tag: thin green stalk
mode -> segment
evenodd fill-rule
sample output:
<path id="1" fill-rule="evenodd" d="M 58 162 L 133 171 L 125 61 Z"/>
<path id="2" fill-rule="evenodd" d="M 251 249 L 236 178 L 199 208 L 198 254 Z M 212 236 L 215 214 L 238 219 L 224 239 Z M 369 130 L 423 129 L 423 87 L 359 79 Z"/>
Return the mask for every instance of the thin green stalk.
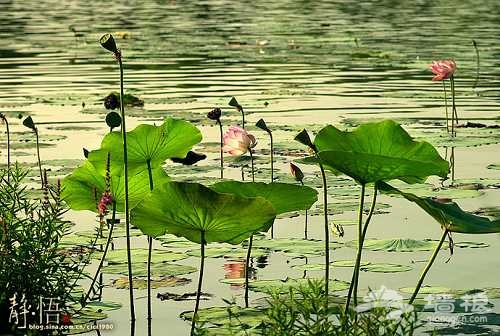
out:
<path id="1" fill-rule="evenodd" d="M 247 248 L 247 252 L 245 266 L 245 294 L 244 292 L 245 307 L 248 308 L 249 306 L 249 285 L 250 265 L 251 252 L 253 241 L 253 234 L 249 239 L 249 243 Z"/>
<path id="2" fill-rule="evenodd" d="M 308 211 L 306 208 L 305 213 L 305 217 L 304 234 L 304 239 L 308 240 Z M 301 185 L 304 186 L 303 180 L 300 180 Z"/>
<path id="3" fill-rule="evenodd" d="M 219 124 L 220 134 L 220 178 L 223 179 L 224 160 L 223 153 L 223 128 L 220 119 L 218 119 L 217 122 Z"/>
<path id="4" fill-rule="evenodd" d="M 456 132 L 454 130 L 454 126 L 453 119 L 455 119 L 455 123 L 458 125 L 459 120 L 458 119 L 458 114 L 456 109 L 455 98 L 455 87 L 454 78 L 453 74 L 450 78 L 451 87 L 452 95 L 452 136 L 456 136 Z"/>
<path id="5" fill-rule="evenodd" d="M 426 275 L 430 269 L 436 258 L 448 234 L 448 230 L 445 229 L 439 243 L 436 247 L 426 266 L 422 272 L 416 286 L 415 290 L 412 295 L 409 301 L 409 304 L 412 304 L 418 294 Z"/>
<path id="6" fill-rule="evenodd" d="M 474 39 L 473 41 L 473 46 L 475 50 L 476 56 L 476 76 L 475 81 L 473 85 L 473 89 L 475 89 L 477 86 L 479 81 L 480 69 L 480 59 L 479 52 L 476 41 Z"/>
<path id="7" fill-rule="evenodd" d="M 330 261 L 329 254 L 329 235 L 328 210 L 328 204 L 327 185 L 326 174 L 324 168 L 318 155 L 316 154 L 318 160 L 321 173 L 322 177 L 323 188 L 324 218 L 324 224 L 325 246 L 325 299 L 326 297 L 325 304 L 325 309 L 328 310 L 329 290 L 329 273 Z"/>
<path id="8" fill-rule="evenodd" d="M 92 292 L 95 284 L 103 266 L 112 238 L 113 231 L 116 217 L 116 201 L 113 200 L 112 205 L 112 218 L 105 247 L 98 266 L 88 291 L 81 304 L 82 308 L 84 307 L 89 299 Z"/>
<path id="9" fill-rule="evenodd" d="M 151 267 L 152 245 L 152 237 L 148 236 L 147 238 L 148 244 L 147 270 L 147 314 L 148 314 L 147 318 L 148 322 L 148 335 L 151 335 L 152 331 L 152 327 L 151 323 L 152 319 L 152 303 L 151 298 L 152 300 L 151 291 Z M 151 166 L 151 162 L 148 158 L 147 165 L 149 181 L 150 190 L 152 191 L 154 187 Z"/>
<path id="10" fill-rule="evenodd" d="M 196 321 L 198 317 L 198 312 L 201 294 L 204 269 L 205 253 L 205 232 L 201 230 L 201 255 L 200 268 L 198 284 L 198 285 L 195 308 L 193 315 L 190 334 L 194 336 L 194 332 Z"/>
<path id="11" fill-rule="evenodd" d="M 454 148 L 456 147 L 451 147 L 450 158 L 449 158 L 451 173 L 451 185 L 453 185 L 455 178 L 455 152 Z"/>
<path id="12" fill-rule="evenodd" d="M 251 252 L 253 241 L 253 234 L 249 239 L 249 244 L 247 248 L 247 252 L 245 264 L 245 292 L 244 296 L 245 302 L 245 307 L 248 308 L 249 306 L 249 282 L 250 266 Z M 251 166 L 252 182 L 255 182 L 253 156 L 252 149 L 249 148 L 249 152 L 251 160 Z"/>
<path id="13" fill-rule="evenodd" d="M 442 81 L 443 85 L 444 97 L 445 106 L 446 124 L 446 129 L 449 134 L 449 116 L 448 111 L 447 96 L 446 85 L 445 80 Z"/>
<path id="14" fill-rule="evenodd" d="M 355 267 L 354 268 L 354 284 L 350 283 L 353 288 L 353 292 L 354 304 L 357 305 L 357 296 L 359 276 L 359 270 L 362 252 L 363 244 L 363 227 L 362 229 L 363 221 L 363 210 L 365 194 L 366 186 L 365 184 L 361 184 L 361 194 L 359 203 L 358 216 L 358 248 Z"/>
<path id="15" fill-rule="evenodd" d="M 41 162 L 39 146 L 39 139 L 38 130 L 35 126 L 34 130 L 36 138 L 36 143 L 37 159 L 39 171 L 40 176 L 42 185 L 42 189 L 44 185 L 44 180 L 41 166 Z"/>
<path id="16" fill-rule="evenodd" d="M 271 163 L 270 161 L 271 171 L 271 183 L 275 182 L 274 181 L 274 166 L 273 143 L 273 137 L 271 131 L 268 131 L 268 133 L 270 137 L 270 155 Z M 274 222 L 271 227 L 271 239 L 275 238 L 274 237 Z"/>
<path id="17" fill-rule="evenodd" d="M 134 301 L 132 269 L 131 247 L 130 234 L 130 215 L 129 196 L 128 173 L 128 161 L 126 127 L 126 123 L 123 98 L 124 96 L 123 71 L 123 66 L 121 54 L 117 58 L 119 63 L 120 75 L 120 97 L 121 127 L 121 131 L 123 143 L 124 180 L 125 204 L 125 215 L 126 237 L 127 258 L 128 268 L 129 292 L 130 313 L 131 321 L 135 321 L 135 310 Z"/>
<path id="18" fill-rule="evenodd" d="M 4 122 L 6 126 L 7 140 L 7 181 L 10 182 L 10 139 L 10 135 L 9 124 L 7 118 L 1 113 L 0 112 L 0 117 Z"/>
<path id="19" fill-rule="evenodd" d="M 367 230 L 373 214 L 375 209 L 377 197 L 377 189 L 375 184 L 374 188 L 374 192 L 370 209 L 362 230 L 361 234 L 358 238 L 358 249 L 356 259 L 349 291 L 348 297 L 346 303 L 345 312 L 347 313 L 349 308 L 350 300 L 354 291 L 354 301 L 357 306 L 357 289 L 359 281 L 359 270 L 361 262 L 362 255 L 362 251 Z M 358 226 L 362 221 L 362 215 L 364 200 L 365 189 L 365 185 L 362 185 L 361 199 L 360 204 L 360 210 L 358 213 Z"/>
<path id="20" fill-rule="evenodd" d="M 244 112 L 243 107 L 240 106 L 240 110 L 242 115 L 242 128 L 245 129 L 245 116 Z"/>

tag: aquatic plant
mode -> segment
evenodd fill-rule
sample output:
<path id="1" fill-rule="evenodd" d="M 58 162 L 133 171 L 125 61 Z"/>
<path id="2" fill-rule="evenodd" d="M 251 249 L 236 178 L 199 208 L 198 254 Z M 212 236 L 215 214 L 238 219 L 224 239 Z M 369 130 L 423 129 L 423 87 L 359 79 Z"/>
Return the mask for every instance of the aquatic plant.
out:
<path id="1" fill-rule="evenodd" d="M 208 113 L 207 117 L 212 120 L 215 120 L 218 125 L 219 125 L 220 141 L 220 177 L 222 180 L 223 176 L 224 162 L 223 151 L 223 147 L 224 143 L 223 138 L 223 130 L 221 120 L 221 116 L 222 112 L 220 108 L 216 108 L 214 109 Z"/>
<path id="2" fill-rule="evenodd" d="M 228 105 L 236 108 L 238 112 L 241 112 L 242 116 L 242 128 L 245 129 L 245 116 L 243 108 L 238 102 L 235 97 L 232 97 L 228 104 Z"/>
<path id="3" fill-rule="evenodd" d="M 34 307 L 41 297 L 48 298 L 58 298 L 57 302 L 62 312 L 67 313 L 77 298 L 73 297 L 74 283 L 82 278 L 83 269 L 87 264 L 86 260 L 79 257 L 70 257 L 63 248 L 60 240 L 69 234 L 70 224 L 62 218 L 67 209 L 59 197 L 58 188 L 54 188 L 54 193 L 44 193 L 44 199 L 33 199 L 24 183 L 28 171 L 16 164 L 10 167 L 10 172 L 0 169 L 0 239 L 0 334 L 13 334 L 18 335 L 26 333 L 26 329 L 22 330 L 23 325 L 38 324 L 47 327 L 47 321 L 40 321 L 38 316 L 19 311 L 17 318 L 9 319 L 16 310 L 24 305 L 26 309 Z M 51 324 L 59 324 L 53 320 Z M 14 302 L 19 306 L 12 306 Z M 6 176 L 11 176 L 9 181 Z"/>
<path id="4" fill-rule="evenodd" d="M 130 251 L 131 247 L 130 240 L 130 223 L 129 214 L 130 210 L 129 201 L 129 191 L 127 149 L 126 122 L 123 99 L 124 95 L 122 52 L 117 47 L 113 36 L 109 33 L 102 36 L 99 41 L 102 47 L 111 52 L 112 52 L 119 65 L 120 79 L 120 106 L 121 128 L 123 155 L 124 175 L 124 203 L 126 234 L 126 239 L 128 267 L 129 272 L 128 276 L 129 284 L 129 295 L 130 313 L 131 321 L 135 322 L 135 311 L 132 272 L 132 264 Z"/>
<path id="5" fill-rule="evenodd" d="M 10 132 L 9 125 L 8 121 L 6 117 L 3 113 L 0 113 L 0 118 L 5 125 L 6 125 L 7 143 L 7 181 L 10 181 L 10 167 L 11 163 L 10 154 Z"/>
<path id="6" fill-rule="evenodd" d="M 403 192 L 382 181 L 378 181 L 376 186 L 385 193 L 399 195 L 410 201 L 415 203 L 436 220 L 440 224 L 443 231 L 441 238 L 422 273 L 421 274 L 415 289 L 410 299 L 409 304 L 413 303 L 421 287 L 426 275 L 433 264 L 443 244 L 446 237 L 452 232 L 470 234 L 475 234 L 500 233 L 500 218 L 492 220 L 486 217 L 479 216 L 463 211 L 456 203 L 451 201 L 447 202 L 440 201 L 429 197 L 419 197 L 411 193 Z"/>
<path id="7" fill-rule="evenodd" d="M 329 253 L 330 247 L 329 240 L 329 236 L 330 232 L 328 220 L 328 199 L 327 188 L 328 190 L 326 175 L 325 170 L 323 164 L 321 160 L 318 156 L 318 151 L 316 146 L 311 140 L 307 132 L 304 128 L 294 139 L 299 142 L 307 146 L 310 152 L 314 153 L 315 156 L 312 161 L 315 163 L 317 163 L 320 169 L 322 178 L 323 198 L 323 211 L 324 221 L 325 259 L 325 273 L 324 277 L 325 281 L 325 306 L 328 307 L 329 279 L 330 258 Z"/>
<path id="8" fill-rule="evenodd" d="M 445 80 L 448 79 L 450 80 L 450 84 L 452 97 L 452 109 L 451 128 L 451 132 L 452 136 L 455 136 L 455 125 L 458 124 L 458 116 L 455 103 L 455 94 L 454 73 L 457 67 L 454 60 L 440 60 L 434 61 L 429 65 L 429 70 L 436 75 L 431 79 L 434 81 L 443 81 L 443 86 L 445 103 L 446 119 L 446 128 L 449 133 L 448 120 L 448 113 L 446 91 L 446 85 Z"/>
<path id="9" fill-rule="evenodd" d="M 274 182 L 274 157 L 273 138 L 272 133 L 263 119 L 261 118 L 256 124 L 257 127 L 265 131 L 269 134 L 270 140 L 270 159 L 271 179 L 270 183 Z M 274 226 L 272 226 L 271 229 L 271 238 L 275 237 L 274 236 Z"/>
<path id="10" fill-rule="evenodd" d="M 170 182 L 159 186 L 132 211 L 132 219 L 135 225 L 143 232 L 153 238 L 167 233 L 186 238 L 200 245 L 201 258 L 196 303 L 191 328 L 192 335 L 197 319 L 203 278 L 205 255 L 205 245 L 212 242 L 224 242 L 237 245 L 258 231 L 267 230 L 272 224 L 276 216 L 276 211 L 270 202 L 261 197 L 245 198 L 230 194 L 220 194 L 198 183 Z"/>
<path id="11" fill-rule="evenodd" d="M 354 304 L 357 305 L 357 288 L 363 244 L 370 221 L 376 204 L 377 188 L 376 184 L 374 185 L 372 202 L 369 213 L 363 226 L 363 210 L 366 186 L 379 181 L 398 179 L 408 183 L 416 183 L 425 181 L 428 176 L 435 175 L 446 177 L 449 169 L 447 162 L 440 157 L 436 149 L 427 142 L 419 142 L 413 141 L 410 135 L 398 124 L 391 120 L 386 120 L 381 122 L 363 124 L 351 132 L 341 131 L 330 125 L 323 128 L 316 137 L 314 143 L 318 152 L 318 156 L 328 169 L 335 173 L 341 172 L 354 179 L 361 187 L 358 215 L 358 245 L 355 268 L 354 269 L 350 288 L 346 303 L 346 310 L 353 294 Z"/>
<path id="12" fill-rule="evenodd" d="M 29 116 L 23 120 L 23 125 L 28 128 L 32 130 L 35 133 L 36 143 L 37 161 L 39 170 L 39 174 L 41 182 L 43 188 L 44 183 L 44 179 L 42 171 L 40 153 L 39 139 L 39 135 L 38 130 L 31 116 Z"/>
<path id="13" fill-rule="evenodd" d="M 294 163 L 290 162 L 290 172 L 293 177 L 294 177 L 296 181 L 300 182 L 302 186 L 304 185 L 303 178 L 304 180 L 304 175 L 300 168 L 296 165 Z M 304 234 L 304 238 L 308 240 L 308 209 L 306 209 L 305 212 Z"/>
<path id="14" fill-rule="evenodd" d="M 256 146 L 257 142 L 254 136 L 246 132 L 246 130 L 237 126 L 231 126 L 223 138 L 224 144 L 223 150 L 231 155 L 238 156 L 242 155 L 248 152 L 250 156 L 252 182 L 255 182 L 254 166 L 254 162 L 252 149 Z M 245 304 L 248 308 L 248 277 L 250 266 L 250 261 L 253 238 L 253 234 L 249 238 L 249 242 L 247 250 L 245 280 Z"/>

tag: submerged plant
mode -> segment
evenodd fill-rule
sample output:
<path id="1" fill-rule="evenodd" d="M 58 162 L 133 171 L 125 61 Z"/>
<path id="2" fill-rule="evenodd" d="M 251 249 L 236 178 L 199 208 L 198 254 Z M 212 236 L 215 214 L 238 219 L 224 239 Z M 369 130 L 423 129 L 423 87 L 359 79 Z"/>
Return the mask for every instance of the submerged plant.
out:
<path id="1" fill-rule="evenodd" d="M 196 183 L 170 182 L 155 188 L 149 197 L 143 200 L 132 212 L 132 219 L 135 225 L 143 232 L 153 238 L 168 233 L 183 237 L 200 244 L 201 260 L 196 301 L 191 328 L 191 335 L 194 332 L 200 300 L 204 270 L 205 252 L 205 245 L 212 242 L 224 242 L 232 244 L 238 244 L 254 234 L 255 232 L 268 229 L 276 217 L 276 212 L 271 203 L 262 197 L 246 198 L 230 194 L 222 194 Z"/>
<path id="2" fill-rule="evenodd" d="M 220 177 L 222 180 L 223 176 L 224 163 L 223 152 L 224 141 L 223 138 L 223 132 L 221 120 L 221 116 L 222 112 L 220 108 L 216 108 L 214 109 L 208 113 L 207 117 L 212 120 L 215 120 L 218 125 L 219 125 L 220 139 Z"/>
<path id="3" fill-rule="evenodd" d="M 443 83 L 444 98 L 445 102 L 446 120 L 446 128 L 449 133 L 448 120 L 448 112 L 446 92 L 446 85 L 445 80 L 448 79 L 450 80 L 450 85 L 452 97 L 452 109 L 451 128 L 451 132 L 452 136 L 455 136 L 455 125 L 458 124 L 458 116 L 455 103 L 455 96 L 454 73 L 456 70 L 456 64 L 454 60 L 440 60 L 434 61 L 429 66 L 429 69 L 436 75 L 431 79 L 434 81 L 442 81 Z"/>

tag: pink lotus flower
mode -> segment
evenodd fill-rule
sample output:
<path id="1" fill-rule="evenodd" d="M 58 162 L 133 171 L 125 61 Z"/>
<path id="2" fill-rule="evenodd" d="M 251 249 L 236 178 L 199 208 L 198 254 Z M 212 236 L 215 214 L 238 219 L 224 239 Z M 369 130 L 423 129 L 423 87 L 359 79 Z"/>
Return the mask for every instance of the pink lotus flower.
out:
<path id="1" fill-rule="evenodd" d="M 231 126 L 228 131 L 223 138 L 224 145 L 222 149 L 226 152 L 232 155 L 236 156 L 245 154 L 248 150 L 255 147 L 257 143 L 254 136 L 246 132 L 243 128 L 236 126 Z"/>
<path id="2" fill-rule="evenodd" d="M 434 61 L 429 65 L 429 69 L 436 75 L 431 79 L 434 81 L 439 81 L 450 78 L 454 73 L 457 67 L 455 61 L 453 60 L 437 60 L 439 61 Z"/>

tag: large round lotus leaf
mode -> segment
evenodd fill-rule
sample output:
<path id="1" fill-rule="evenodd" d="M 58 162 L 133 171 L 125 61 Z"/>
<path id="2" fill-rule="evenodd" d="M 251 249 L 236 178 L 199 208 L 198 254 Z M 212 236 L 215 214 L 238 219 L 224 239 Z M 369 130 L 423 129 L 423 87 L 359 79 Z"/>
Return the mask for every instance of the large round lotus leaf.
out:
<path id="1" fill-rule="evenodd" d="M 406 265 L 395 264 L 389 263 L 371 263 L 367 265 L 365 265 L 360 267 L 360 270 L 369 272 L 386 273 L 406 272 L 411 270 L 414 269 L 410 266 Z"/>
<path id="2" fill-rule="evenodd" d="M 359 208 L 359 201 L 357 202 L 332 202 L 328 203 L 328 214 L 340 214 L 346 212 L 353 211 L 357 211 Z M 324 213 L 323 208 L 323 204 L 318 204 L 308 213 L 312 216 L 321 215 Z M 383 210 L 391 207 L 389 204 L 377 202 L 375 206 L 375 213 L 379 213 Z M 369 208 L 371 204 L 371 200 L 367 199 L 365 203 L 365 209 Z"/>
<path id="3" fill-rule="evenodd" d="M 149 197 L 140 203 L 131 213 L 132 223 L 148 235 L 155 237 L 168 233 L 184 237 L 194 242 L 201 243 L 201 233 L 204 232 L 206 242 L 225 242 L 233 244 L 238 244 L 256 232 L 262 230 L 267 230 L 272 224 L 276 216 L 276 212 L 271 203 L 262 197 L 246 198 L 230 194 L 220 194 L 200 184 L 180 182 L 171 182 L 162 185 L 154 190 Z"/>
<path id="4" fill-rule="evenodd" d="M 168 118 L 162 125 L 156 126 L 145 124 L 141 124 L 131 131 L 127 132 L 127 149 L 129 169 L 133 170 L 138 167 L 143 167 L 149 159 L 152 168 L 160 166 L 163 162 L 169 158 L 184 158 L 194 145 L 201 141 L 202 137 L 200 131 L 189 122 L 182 120 Z M 106 135 L 102 141 L 100 150 L 92 151 L 89 155 L 89 159 L 97 168 L 105 167 L 108 153 L 111 153 L 111 170 L 113 176 L 115 167 L 118 169 L 123 166 L 123 150 L 122 137 L 120 132 L 111 132 Z"/>
<path id="5" fill-rule="evenodd" d="M 380 190 L 386 193 L 401 195 L 408 200 L 414 202 L 435 219 L 443 227 L 452 232 L 476 234 L 487 233 L 496 233 L 500 232 L 500 219 L 492 220 L 488 218 L 474 215 L 464 211 L 454 202 L 443 203 L 430 198 L 422 198 L 410 193 L 403 192 L 395 188 L 384 182 L 379 182 L 377 185 Z"/>
<path id="6" fill-rule="evenodd" d="M 277 252 L 283 252 L 290 255 L 296 255 L 300 256 L 307 255 L 320 255 L 324 254 L 324 250 L 325 246 L 323 241 L 319 240 L 309 240 L 294 238 L 279 238 L 275 239 L 268 239 L 254 240 L 252 245 L 252 249 L 266 249 Z M 333 249 L 338 248 L 342 246 L 342 244 L 335 242 L 331 242 L 329 246 Z"/>
<path id="7" fill-rule="evenodd" d="M 222 326 L 225 325 L 229 325 L 235 322 L 235 319 L 240 324 L 252 327 L 258 326 L 266 319 L 265 312 L 254 308 L 242 308 L 234 305 L 227 307 L 212 307 L 204 309 L 200 309 L 198 312 L 198 322 L 204 322 Z M 187 320 L 191 320 L 193 316 L 193 312 L 190 311 L 181 313 L 180 317 Z M 230 314 L 228 310 L 230 310 L 231 316 Z"/>
<path id="8" fill-rule="evenodd" d="M 82 166 L 74 170 L 72 174 L 65 178 L 62 183 L 62 187 L 61 198 L 74 210 L 88 210 L 97 212 L 97 205 L 105 188 L 105 167 L 97 168 L 88 160 Z M 144 169 L 130 171 L 128 176 L 129 198 L 129 205 L 132 208 L 150 193 L 149 180 L 149 174 L 145 166 Z M 116 170 L 111 176 L 111 186 L 110 190 L 116 203 L 117 211 L 121 212 L 124 211 L 124 201 L 125 197 L 123 167 L 120 173 Z M 157 183 L 164 183 L 170 180 L 162 168 L 154 168 L 152 171 L 153 180 Z"/>
<path id="9" fill-rule="evenodd" d="M 120 309 L 122 306 L 122 304 L 114 302 L 108 301 L 91 301 L 86 304 L 84 307 L 90 311 L 98 312 L 105 311 L 110 311 Z M 81 305 L 79 303 L 75 303 L 70 305 L 71 309 L 77 310 L 81 309 Z"/>
<path id="10" fill-rule="evenodd" d="M 395 239 L 365 239 L 363 246 L 363 249 L 374 251 L 402 252 L 425 251 L 431 250 L 435 249 L 439 242 L 430 240 L 420 240 L 397 238 Z M 346 243 L 346 247 L 347 246 L 354 248 L 358 248 L 358 240 L 353 240 Z"/>
<path id="11" fill-rule="evenodd" d="M 284 280 L 275 279 L 277 280 L 249 280 L 249 289 L 256 292 L 278 292 L 283 294 L 288 293 L 290 288 L 294 288 L 307 285 L 310 280 L 305 278 L 295 279 L 288 278 Z M 339 291 L 344 290 L 349 288 L 349 283 L 344 281 L 338 280 L 330 280 L 329 285 L 330 291 Z M 238 278 L 236 279 L 225 279 L 219 280 L 223 283 L 234 285 L 245 285 L 245 278 Z"/>
<path id="12" fill-rule="evenodd" d="M 273 206 L 278 214 L 299 210 L 308 210 L 317 200 L 317 191 L 309 187 L 305 186 L 282 183 L 243 182 L 233 181 L 223 181 L 210 186 L 211 189 L 217 192 L 237 195 L 243 197 L 262 197 L 269 201 Z"/>
<path id="13" fill-rule="evenodd" d="M 427 142 L 419 142 L 413 141 L 410 135 L 399 125 L 390 119 L 382 122 L 363 124 L 352 132 L 342 131 L 330 125 L 323 128 L 316 137 L 314 142 L 319 152 L 319 156 L 326 165 L 342 172 L 362 184 L 384 180 L 398 179 L 410 183 L 423 182 L 429 175 L 435 175 L 446 177 L 449 169 L 448 162 L 441 158 L 435 148 Z"/>
<path id="14" fill-rule="evenodd" d="M 440 294 L 457 293 L 457 291 L 446 287 L 437 286 L 433 286 L 423 285 L 419 290 L 419 291 L 418 295 L 423 296 L 421 295 L 434 294 Z M 413 294 L 415 290 L 415 287 L 403 287 L 398 290 L 402 293 Z"/>
<path id="15" fill-rule="evenodd" d="M 169 263 L 156 263 L 151 265 L 151 275 L 155 277 L 176 276 L 187 274 L 194 272 L 197 270 L 195 267 L 185 265 L 181 265 Z M 102 273 L 113 274 L 119 274 L 128 275 L 128 265 L 125 263 L 121 263 L 119 264 L 114 264 L 102 267 Z M 148 275 L 147 268 L 147 263 L 133 263 L 132 267 L 133 271 L 133 276 L 144 277 Z"/>
<path id="16" fill-rule="evenodd" d="M 332 262 L 331 261 L 331 265 L 335 267 L 354 267 L 356 262 L 355 260 L 336 260 Z M 361 266 L 365 266 L 371 263 L 366 261 L 361 261 L 360 264 Z"/>
<path id="17" fill-rule="evenodd" d="M 210 244 L 206 246 L 205 251 L 205 257 L 217 258 L 224 257 L 229 254 L 233 252 L 234 248 L 226 246 L 211 246 L 216 244 Z M 201 256 L 201 252 L 199 246 L 199 244 L 196 249 L 186 251 L 186 255 L 190 256 L 199 257 Z"/>
<path id="18" fill-rule="evenodd" d="M 169 251 L 163 250 L 152 250 L 151 261 L 153 263 L 158 263 L 181 260 L 187 258 L 188 256 L 182 253 L 177 253 Z M 109 250 L 106 255 L 106 261 L 111 264 L 127 263 L 127 249 L 117 249 L 115 250 Z M 131 249 L 132 260 L 136 263 L 142 262 L 146 263 L 148 258 L 148 249 Z M 102 257 L 102 252 L 97 252 L 92 255 L 93 258 L 98 259 Z"/>
<path id="19" fill-rule="evenodd" d="M 465 248 L 484 248 L 489 247 L 489 244 L 482 242 L 463 241 L 459 242 L 455 242 L 453 245 L 454 247 Z"/>
<path id="20" fill-rule="evenodd" d="M 168 287 L 182 286 L 187 284 L 191 282 L 191 280 L 186 278 L 182 278 L 174 276 L 168 276 L 157 279 L 151 279 L 151 288 L 155 289 L 159 288 Z M 108 286 L 119 289 L 129 289 L 129 282 L 128 277 L 121 277 L 113 280 Z M 133 285 L 134 289 L 147 289 L 147 279 L 135 278 L 133 280 Z"/>
<path id="21" fill-rule="evenodd" d="M 94 244 L 97 245 L 102 244 L 106 244 L 107 240 L 105 237 L 96 239 L 97 233 L 96 235 L 95 233 L 93 237 L 84 236 L 80 236 L 76 234 L 70 234 L 72 235 L 67 235 L 61 238 L 59 245 L 62 247 L 72 247 L 76 246 L 85 247 L 90 247 Z"/>

